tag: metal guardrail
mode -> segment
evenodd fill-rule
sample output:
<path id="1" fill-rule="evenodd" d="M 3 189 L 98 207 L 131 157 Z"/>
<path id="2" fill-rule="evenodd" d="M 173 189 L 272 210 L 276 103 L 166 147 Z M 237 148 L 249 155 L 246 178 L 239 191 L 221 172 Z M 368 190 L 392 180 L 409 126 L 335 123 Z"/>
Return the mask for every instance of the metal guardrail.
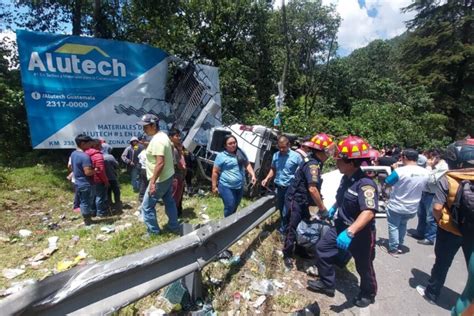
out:
<path id="1" fill-rule="evenodd" d="M 275 201 L 273 196 L 266 196 L 261 198 L 249 206 L 231 216 L 215 222 L 211 222 L 186 235 L 166 243 L 145 250 L 137 253 L 106 261 L 74 268 L 47 278 L 29 286 L 18 292 L 0 301 L 0 315 L 100 315 L 109 314 L 177 280 L 202 269 L 206 265 L 215 259 L 217 255 L 237 241 L 275 212 Z"/>

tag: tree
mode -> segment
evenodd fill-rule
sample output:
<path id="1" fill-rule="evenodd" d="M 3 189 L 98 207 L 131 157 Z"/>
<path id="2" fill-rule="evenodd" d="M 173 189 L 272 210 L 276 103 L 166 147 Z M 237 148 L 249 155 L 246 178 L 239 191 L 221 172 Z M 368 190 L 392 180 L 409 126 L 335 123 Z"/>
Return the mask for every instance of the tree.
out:
<path id="1" fill-rule="evenodd" d="M 417 12 L 415 18 L 408 23 L 409 31 L 407 39 L 403 44 L 402 57 L 403 62 L 401 64 L 406 75 L 407 81 L 424 85 L 432 95 L 435 103 L 436 111 L 449 117 L 448 129 L 450 136 L 454 138 L 463 137 L 468 133 L 472 135 L 474 131 L 472 120 L 474 113 L 474 70 L 473 66 L 474 56 L 474 19 L 473 10 L 474 0 L 455 0 L 444 2 L 439 1 L 417 0 L 403 10 Z"/>

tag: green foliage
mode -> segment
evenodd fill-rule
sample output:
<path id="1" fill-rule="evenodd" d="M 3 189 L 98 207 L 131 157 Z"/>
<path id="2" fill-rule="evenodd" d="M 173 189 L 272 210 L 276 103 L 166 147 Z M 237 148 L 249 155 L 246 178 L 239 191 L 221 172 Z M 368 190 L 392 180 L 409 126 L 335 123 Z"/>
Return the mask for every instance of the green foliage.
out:
<path id="1" fill-rule="evenodd" d="M 351 133 L 366 137 L 375 145 L 398 143 L 403 146 L 417 146 L 421 147 L 442 146 L 457 137 L 473 134 L 474 101 L 473 74 L 473 28 L 472 1 L 455 0 L 444 3 L 422 0 L 415 1 L 404 10 L 417 12 L 415 18 L 408 23 L 409 31 L 391 40 L 377 40 L 343 58 L 336 57 L 337 43 L 336 36 L 340 21 L 333 6 L 324 6 L 321 1 L 299 0 L 286 1 L 285 10 L 273 8 L 271 1 L 264 0 L 224 1 L 95 1 L 51 0 L 42 2 L 32 1 L 6 1 L 0 12 L 0 18 L 8 25 L 15 24 L 27 29 L 62 33 L 66 25 L 76 34 L 83 34 L 150 44 L 164 49 L 180 58 L 219 66 L 224 123 L 232 123 L 236 120 L 248 124 L 260 124 L 271 126 L 274 116 L 274 96 L 277 92 L 277 82 L 284 81 L 285 109 L 282 114 L 283 130 L 301 135 L 309 135 L 323 131 L 339 136 Z M 22 92 L 18 71 L 10 67 L 3 57 L 11 54 L 3 45 L 0 49 L 0 144 L 4 149 L 0 154 L 0 161 L 10 161 L 19 154 L 30 150 Z"/>

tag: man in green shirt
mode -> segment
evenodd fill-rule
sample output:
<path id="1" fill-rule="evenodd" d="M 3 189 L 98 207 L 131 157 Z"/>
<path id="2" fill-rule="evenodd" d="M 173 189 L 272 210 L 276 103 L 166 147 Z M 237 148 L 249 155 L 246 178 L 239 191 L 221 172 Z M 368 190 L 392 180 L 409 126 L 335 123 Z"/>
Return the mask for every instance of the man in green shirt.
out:
<path id="1" fill-rule="evenodd" d="M 160 233 L 160 228 L 157 221 L 156 211 L 155 207 L 158 200 L 162 199 L 165 206 L 165 211 L 168 217 L 168 221 L 167 228 L 174 232 L 178 232 L 180 226 L 177 220 L 177 208 L 174 200 L 172 196 L 172 185 L 174 170 L 172 148 L 172 144 L 167 135 L 163 132 L 159 130 L 159 121 L 158 117 L 152 114 L 145 114 L 137 124 L 142 125 L 145 133 L 152 138 L 146 150 L 146 171 L 149 184 L 144 197 L 141 208 L 144 221 L 147 227 L 148 234 L 155 235 Z"/>

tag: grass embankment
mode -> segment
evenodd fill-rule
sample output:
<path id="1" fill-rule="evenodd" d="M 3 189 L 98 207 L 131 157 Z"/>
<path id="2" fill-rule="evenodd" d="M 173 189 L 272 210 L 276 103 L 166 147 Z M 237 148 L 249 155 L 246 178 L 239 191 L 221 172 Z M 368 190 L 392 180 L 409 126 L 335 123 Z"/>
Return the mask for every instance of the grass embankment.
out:
<path id="1" fill-rule="evenodd" d="M 0 288 L 8 288 L 15 282 L 31 278 L 37 280 L 57 272 L 59 262 L 75 260 L 82 248 L 87 255 L 79 264 L 110 259 L 136 252 L 179 237 L 173 234 L 164 232 L 154 239 L 143 239 L 146 230 L 144 225 L 135 214 L 138 208 L 137 195 L 133 193 L 126 173 L 120 176 L 124 214 L 108 218 L 89 228 L 84 227 L 80 215 L 72 211 L 73 194 L 71 185 L 66 179 L 67 172 L 62 164 L 38 164 L 29 166 L 12 168 L 0 167 L 0 271 L 6 268 L 19 268 L 25 270 L 24 273 L 10 280 L 0 274 Z M 205 267 L 202 272 L 204 279 L 204 288 L 215 310 L 220 311 L 239 310 L 244 313 L 253 314 L 257 312 L 284 314 L 300 309 L 314 301 L 316 296 L 305 289 L 307 277 L 304 272 L 307 262 L 299 261 L 298 270 L 288 272 L 284 269 L 281 258 L 281 240 L 275 229 L 278 222 L 277 214 L 252 231 L 230 249 L 241 258 L 236 264 L 214 262 Z M 183 204 L 183 221 L 191 223 L 202 223 L 206 218 L 215 219 L 222 217 L 222 203 L 219 197 L 208 196 L 198 197 L 185 197 Z M 169 311 L 172 306 L 167 306 L 160 296 L 159 291 L 117 312 L 122 315 L 141 314 L 152 305 Z M 275 288 L 273 295 L 267 296 L 265 302 L 259 307 L 253 307 L 260 294 L 252 288 L 252 282 L 274 278 L 284 286 L 280 288 Z M 32 265 L 30 259 L 48 248 L 48 237 L 59 236 L 58 250 L 40 264 Z M 158 215 L 161 227 L 167 220 L 162 206 L 158 206 Z M 31 230 L 32 234 L 24 239 L 19 236 L 19 229 Z M 114 226 L 116 230 L 124 229 L 108 234 L 100 230 L 106 226 Z M 237 291 L 242 297 L 239 305 L 234 304 L 234 296 Z M 329 305 L 322 296 L 318 301 L 320 306 Z M 243 199 L 241 207 L 248 205 L 251 201 Z"/>

